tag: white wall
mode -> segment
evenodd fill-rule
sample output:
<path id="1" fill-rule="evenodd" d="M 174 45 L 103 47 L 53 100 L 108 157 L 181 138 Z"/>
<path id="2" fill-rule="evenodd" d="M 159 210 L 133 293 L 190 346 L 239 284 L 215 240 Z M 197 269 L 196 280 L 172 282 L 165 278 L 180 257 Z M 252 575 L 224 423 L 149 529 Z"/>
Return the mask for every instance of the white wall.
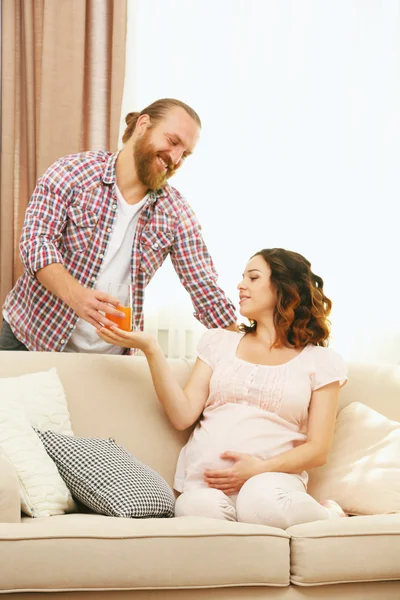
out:
<path id="1" fill-rule="evenodd" d="M 312 262 L 313 268 L 325 280 L 327 293 L 333 300 L 333 344 L 348 358 L 370 358 L 400 362 L 399 272 L 400 111 L 400 3 L 395 0 L 130 0 L 126 82 L 122 114 L 142 108 L 159 97 L 176 97 L 194 106 L 203 120 L 203 134 L 195 153 L 171 183 L 186 195 L 202 223 L 205 236 L 220 275 L 220 283 L 234 301 L 237 297 L 236 286 L 248 257 L 261 248 L 278 246 L 301 252 Z M 157 274 L 147 291 L 147 312 L 165 304 L 178 305 L 191 313 L 191 303 L 169 264 Z"/>

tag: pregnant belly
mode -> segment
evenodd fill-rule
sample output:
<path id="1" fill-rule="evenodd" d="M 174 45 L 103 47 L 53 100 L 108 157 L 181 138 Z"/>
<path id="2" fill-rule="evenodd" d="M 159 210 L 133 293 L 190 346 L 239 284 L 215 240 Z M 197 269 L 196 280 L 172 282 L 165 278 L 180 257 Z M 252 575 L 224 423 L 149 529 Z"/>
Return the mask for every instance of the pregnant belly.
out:
<path id="1" fill-rule="evenodd" d="M 246 453 L 261 459 L 266 459 L 291 449 L 303 441 L 305 436 L 297 431 L 293 431 L 290 426 L 275 416 L 268 418 L 268 414 L 263 411 L 246 406 L 231 405 L 227 407 L 221 407 L 209 413 L 195 430 L 185 449 L 185 481 L 192 483 L 196 481 L 201 485 L 204 477 L 204 471 L 208 469 L 224 469 L 232 466 L 234 461 L 220 458 L 225 451 L 233 451 Z"/>

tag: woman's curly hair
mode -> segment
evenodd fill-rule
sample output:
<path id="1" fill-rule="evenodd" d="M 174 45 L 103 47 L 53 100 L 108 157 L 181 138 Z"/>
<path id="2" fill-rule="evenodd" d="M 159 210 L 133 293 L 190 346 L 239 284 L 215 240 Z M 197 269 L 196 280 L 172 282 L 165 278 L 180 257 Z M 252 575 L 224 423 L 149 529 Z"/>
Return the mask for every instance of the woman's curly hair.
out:
<path id="1" fill-rule="evenodd" d="M 324 295 L 322 278 L 312 272 L 310 262 L 298 253 L 279 248 L 259 250 L 254 256 L 262 256 L 271 269 L 271 283 L 277 292 L 277 302 L 274 315 L 274 323 L 277 334 L 277 340 L 272 347 L 277 347 L 281 345 L 300 348 L 310 344 L 321 346 L 327 346 L 330 333 L 330 323 L 328 319 L 332 305 L 331 300 Z M 250 326 L 242 324 L 239 329 L 247 333 L 256 332 L 257 322 L 250 320 Z"/>

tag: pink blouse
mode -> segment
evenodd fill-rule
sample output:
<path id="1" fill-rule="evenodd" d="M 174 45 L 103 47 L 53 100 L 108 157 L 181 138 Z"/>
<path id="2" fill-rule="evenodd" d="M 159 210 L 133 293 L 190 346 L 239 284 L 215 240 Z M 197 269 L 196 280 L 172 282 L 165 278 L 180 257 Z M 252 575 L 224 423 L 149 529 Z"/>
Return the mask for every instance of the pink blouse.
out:
<path id="1" fill-rule="evenodd" d="M 210 382 L 210 392 L 200 421 L 194 430 L 188 442 L 181 452 L 178 460 L 174 484 L 175 489 L 182 492 L 194 487 L 207 487 L 203 480 L 205 468 L 221 469 L 231 466 L 232 461 L 219 458 L 225 450 L 248 453 L 261 459 L 271 458 L 295 447 L 306 440 L 307 432 L 308 410 L 312 392 L 332 382 L 339 381 L 341 386 L 347 381 L 347 367 L 341 356 L 329 348 L 308 345 L 295 357 L 282 365 L 270 366 L 249 363 L 236 356 L 238 346 L 244 334 L 218 329 L 206 331 L 198 345 L 197 356 L 214 370 Z M 307 485 L 308 476 L 304 470 L 298 477 Z"/>

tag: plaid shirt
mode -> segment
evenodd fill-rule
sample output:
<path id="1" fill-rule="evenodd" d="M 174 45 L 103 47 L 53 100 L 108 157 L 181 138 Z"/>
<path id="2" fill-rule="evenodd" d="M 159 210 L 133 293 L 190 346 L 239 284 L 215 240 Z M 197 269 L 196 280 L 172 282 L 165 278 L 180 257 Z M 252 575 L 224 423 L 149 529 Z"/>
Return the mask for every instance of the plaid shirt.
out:
<path id="1" fill-rule="evenodd" d="M 115 162 L 118 155 L 100 151 L 67 156 L 55 162 L 39 180 L 27 208 L 20 244 L 20 254 L 25 270 L 6 299 L 4 307 L 9 322 L 16 336 L 31 351 L 63 351 L 80 317 L 66 303 L 43 287 L 35 277 L 36 271 L 52 263 L 62 263 L 70 274 L 85 287 L 94 288 L 101 269 L 113 228 L 117 207 L 115 192 Z M 133 323 L 139 329 L 143 329 L 143 308 L 145 287 L 169 254 L 181 282 L 190 295 L 195 309 L 194 315 L 206 328 L 226 327 L 236 321 L 235 308 L 217 284 L 217 274 L 201 234 L 197 218 L 185 199 L 172 186 L 167 186 L 152 193 L 141 211 L 132 248 L 130 263 L 131 279 L 133 286 Z"/>

